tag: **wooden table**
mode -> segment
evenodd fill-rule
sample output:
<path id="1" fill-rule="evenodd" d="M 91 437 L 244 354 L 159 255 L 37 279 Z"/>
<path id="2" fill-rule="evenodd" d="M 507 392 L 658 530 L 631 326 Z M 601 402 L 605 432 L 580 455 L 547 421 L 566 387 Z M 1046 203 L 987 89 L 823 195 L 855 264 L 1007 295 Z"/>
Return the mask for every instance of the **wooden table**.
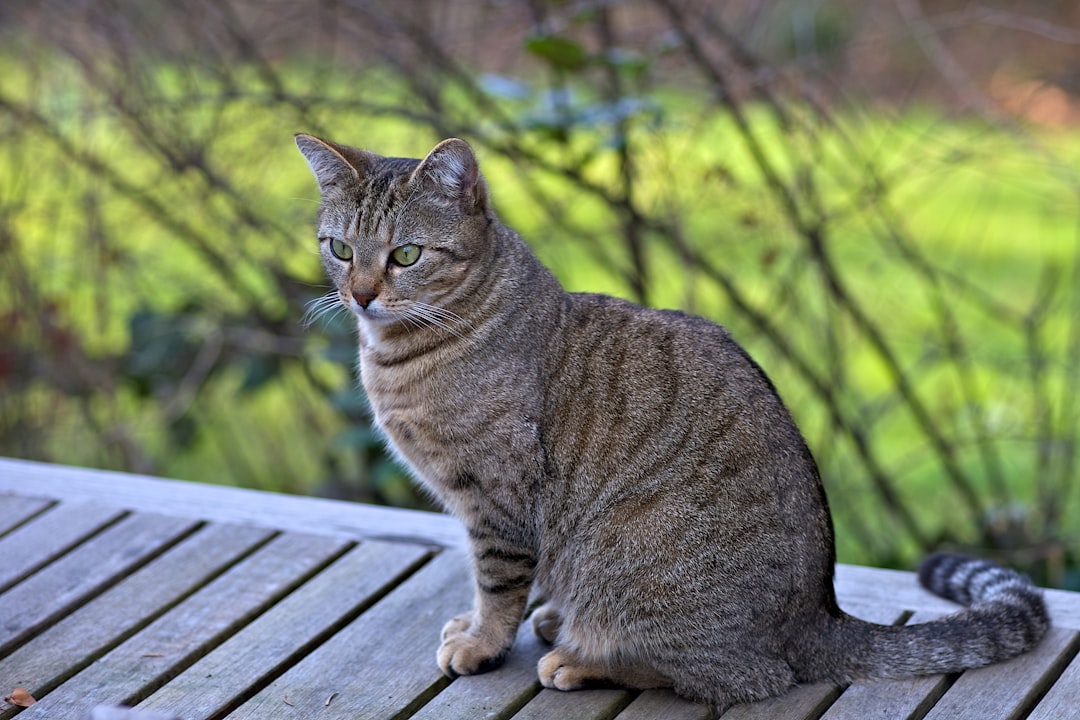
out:
<path id="1" fill-rule="evenodd" d="M 599 690 L 565 693 L 540 688 L 534 666 L 544 650 L 525 625 L 506 666 L 488 674 L 449 681 L 438 670 L 434 657 L 442 623 L 471 604 L 471 592 L 461 526 L 446 516 L 193 483 L 0 459 L 0 697 L 22 687 L 39 701 L 27 709 L 0 703 L 0 719 L 82 720 L 98 705 L 127 705 L 187 720 L 228 718 L 232 720 L 413 718 L 446 720 L 459 718 L 685 720 L 709 717 L 707 710 L 660 691 Z M 1052 591 L 1047 594 L 1055 627 L 1037 651 L 1011 662 L 951 677 L 859 684 L 844 688 L 824 684 L 801 686 L 780 699 L 732 708 L 723 718 L 824 718 L 828 720 L 880 718 L 1036 718 L 1047 720 L 1080 717 L 1080 594 Z M 842 605 L 854 614 L 880 622 L 916 621 L 956 609 L 918 588 L 911 573 L 840 565 L 836 584 Z"/>

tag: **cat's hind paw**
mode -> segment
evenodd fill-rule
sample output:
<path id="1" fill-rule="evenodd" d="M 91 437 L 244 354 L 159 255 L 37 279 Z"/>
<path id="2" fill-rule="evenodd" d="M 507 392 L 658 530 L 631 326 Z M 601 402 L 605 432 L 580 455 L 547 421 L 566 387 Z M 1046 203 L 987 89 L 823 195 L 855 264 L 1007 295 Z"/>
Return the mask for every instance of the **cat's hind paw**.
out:
<path id="1" fill-rule="evenodd" d="M 667 677 L 647 667 L 591 663 L 579 657 L 577 653 L 565 646 L 556 646 L 553 650 L 542 657 L 538 664 L 538 676 L 543 687 L 565 691 L 601 687 L 619 687 L 645 689 L 671 687 L 672 683 Z"/>
<path id="2" fill-rule="evenodd" d="M 540 658 L 538 665 L 538 673 L 541 684 L 545 687 L 565 691 L 581 689 L 596 683 L 596 668 L 581 664 L 576 655 L 565 647 L 557 647 Z"/>

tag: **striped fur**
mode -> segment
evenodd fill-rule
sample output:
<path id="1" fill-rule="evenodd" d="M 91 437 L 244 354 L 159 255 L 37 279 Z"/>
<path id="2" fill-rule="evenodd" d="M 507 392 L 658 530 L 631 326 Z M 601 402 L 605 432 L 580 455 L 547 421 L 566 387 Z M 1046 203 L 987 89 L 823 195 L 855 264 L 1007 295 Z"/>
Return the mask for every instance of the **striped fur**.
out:
<path id="1" fill-rule="evenodd" d="M 516 234 L 497 219 L 471 149 L 461 140 L 444 141 L 422 160 L 394 159 L 301 135 L 296 139 L 323 192 L 317 221 L 322 258 L 340 301 L 358 317 L 361 377 L 379 429 L 419 482 L 467 526 L 476 587 L 474 608 L 446 623 L 436 661 L 450 677 L 489 670 L 505 658 L 532 595 L 547 599 L 532 619 L 539 636 L 555 645 L 537 668 L 543 685 L 566 690 L 606 681 L 634 687 L 666 687 L 719 708 L 782 693 L 797 682 L 949 672 L 1006 659 L 1035 645 L 1047 629 L 1040 592 L 1018 575 L 986 562 L 945 555 L 930 557 L 920 573 L 927 588 L 971 607 L 936 622 L 910 627 L 882 627 L 853 619 L 838 609 L 833 588 L 834 546 L 831 519 L 816 465 L 800 433 L 767 377 L 721 326 L 683 313 L 646 309 L 606 296 L 566 293 Z M 394 249 L 403 245 L 419 246 L 419 259 L 406 267 L 394 261 Z"/>

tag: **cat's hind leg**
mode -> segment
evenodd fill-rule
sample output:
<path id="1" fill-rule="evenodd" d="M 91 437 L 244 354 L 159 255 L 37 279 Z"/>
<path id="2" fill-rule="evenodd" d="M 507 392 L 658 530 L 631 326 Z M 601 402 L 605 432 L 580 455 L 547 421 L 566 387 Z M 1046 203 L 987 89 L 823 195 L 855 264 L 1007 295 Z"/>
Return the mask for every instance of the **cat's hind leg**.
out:
<path id="1" fill-rule="evenodd" d="M 669 657 L 670 662 L 661 664 L 662 669 L 674 678 L 674 690 L 677 695 L 692 701 L 707 704 L 719 715 L 725 710 L 735 704 L 757 701 L 784 694 L 796 684 L 795 674 L 784 660 L 749 654 L 739 654 L 736 650 L 728 654 L 701 652 L 697 653 L 683 651 L 676 656 Z"/>
<path id="2" fill-rule="evenodd" d="M 538 674 L 543 687 L 567 691 L 599 686 L 615 686 L 637 689 L 644 689 L 672 687 L 672 680 L 649 668 L 619 663 L 602 663 L 590 662 L 582 658 L 577 652 L 561 644 L 542 657 L 538 665 Z"/>
<path id="3" fill-rule="evenodd" d="M 535 609 L 531 616 L 532 627 L 536 635 L 549 645 L 555 643 L 562 625 L 561 615 L 558 606 L 551 602 L 547 602 Z"/>

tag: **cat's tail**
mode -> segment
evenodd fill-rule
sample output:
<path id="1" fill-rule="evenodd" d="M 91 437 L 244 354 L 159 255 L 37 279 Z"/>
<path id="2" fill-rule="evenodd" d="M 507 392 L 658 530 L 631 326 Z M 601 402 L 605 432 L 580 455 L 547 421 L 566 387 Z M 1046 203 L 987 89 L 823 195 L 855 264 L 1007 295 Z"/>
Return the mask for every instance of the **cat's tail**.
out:
<path id="1" fill-rule="evenodd" d="M 989 561 L 952 553 L 938 553 L 925 558 L 918 571 L 919 581 L 925 588 L 942 597 L 967 606 L 964 610 L 926 623 L 900 626 L 880 626 L 846 617 L 834 627 L 832 654 L 838 667 L 837 679 L 848 680 L 859 678 L 899 678 L 944 673 L 953 673 L 1006 660 L 1027 651 L 1039 643 L 1049 628 L 1049 619 L 1042 593 L 1026 576 Z"/>

